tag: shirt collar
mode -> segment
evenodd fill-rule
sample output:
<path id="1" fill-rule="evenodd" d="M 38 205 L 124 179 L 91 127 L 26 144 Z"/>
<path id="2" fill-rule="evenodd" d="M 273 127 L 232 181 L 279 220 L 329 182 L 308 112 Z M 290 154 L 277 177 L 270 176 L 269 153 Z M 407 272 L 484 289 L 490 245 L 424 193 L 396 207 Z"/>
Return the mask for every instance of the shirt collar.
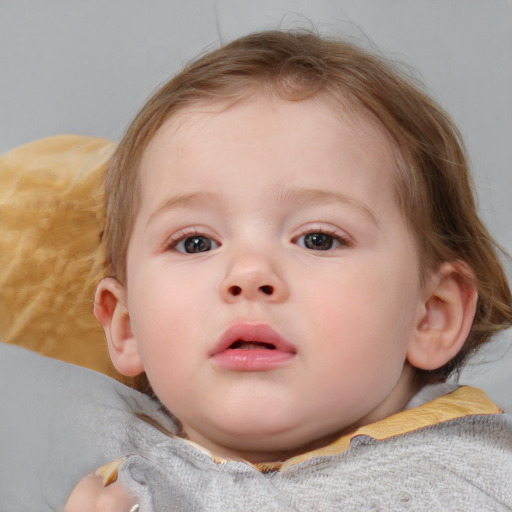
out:
<path id="1" fill-rule="evenodd" d="M 384 419 L 359 428 L 350 433 L 343 435 L 327 446 L 293 457 L 283 462 L 258 463 L 252 465 L 262 472 L 275 471 L 282 471 L 294 465 L 316 457 L 342 454 L 347 450 L 353 438 L 363 435 L 378 440 L 384 440 L 452 420 L 475 415 L 486 415 L 502 413 L 501 409 L 492 402 L 483 391 L 477 388 L 467 386 L 463 386 L 445 395 L 440 396 L 424 404 L 414 408 L 401 411 Z"/>

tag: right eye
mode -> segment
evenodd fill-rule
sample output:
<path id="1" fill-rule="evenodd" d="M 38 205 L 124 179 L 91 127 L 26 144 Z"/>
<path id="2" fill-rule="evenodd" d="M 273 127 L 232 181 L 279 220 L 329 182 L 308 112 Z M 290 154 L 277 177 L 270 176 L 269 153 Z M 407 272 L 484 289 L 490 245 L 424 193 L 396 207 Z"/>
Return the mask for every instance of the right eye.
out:
<path id="1" fill-rule="evenodd" d="M 183 253 L 192 254 L 206 252 L 210 251 L 219 247 L 219 243 L 213 239 L 207 236 L 201 235 L 195 235 L 182 238 L 176 242 L 171 245 L 171 248 L 179 252 Z"/>

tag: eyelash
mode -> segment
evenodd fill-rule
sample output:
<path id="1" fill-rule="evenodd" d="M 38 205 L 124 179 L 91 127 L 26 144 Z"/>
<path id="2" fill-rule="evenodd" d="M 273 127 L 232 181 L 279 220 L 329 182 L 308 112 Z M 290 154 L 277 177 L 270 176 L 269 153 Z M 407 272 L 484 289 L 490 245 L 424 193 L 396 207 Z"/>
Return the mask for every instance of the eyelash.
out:
<path id="1" fill-rule="evenodd" d="M 185 254 L 199 254 L 203 252 L 209 252 L 221 246 L 214 238 L 196 229 L 183 229 L 172 236 L 166 243 L 164 248 L 167 252 L 171 250 Z M 331 230 L 323 228 L 312 228 L 293 238 L 291 242 L 302 248 L 313 251 L 330 251 L 334 249 L 345 248 L 351 247 L 351 243 L 348 237 L 340 235 L 336 230 Z M 319 243 L 312 241 L 316 248 L 309 247 L 299 244 L 299 240 L 309 235 L 319 235 L 329 237 L 328 246 L 323 249 Z M 180 244 L 196 238 L 196 246 L 199 244 L 200 240 L 207 241 L 205 250 L 191 251 L 187 251 L 184 246 L 182 251 L 178 248 Z"/>
<path id="2" fill-rule="evenodd" d="M 200 238 L 208 240 L 212 242 L 216 246 L 212 248 L 214 249 L 219 248 L 221 244 L 212 237 L 196 229 L 183 229 L 174 234 L 165 244 L 164 250 L 169 251 L 173 250 L 180 253 L 187 254 L 198 254 L 202 252 L 208 252 L 213 249 L 208 248 L 208 251 L 186 252 L 188 251 L 178 249 L 179 244 L 189 239 Z"/>
<path id="3" fill-rule="evenodd" d="M 333 229 L 332 230 L 323 228 L 312 228 L 302 233 L 298 236 L 293 239 L 292 242 L 307 250 L 315 250 L 315 249 L 309 248 L 297 243 L 300 239 L 309 235 L 321 235 L 330 237 L 331 241 L 335 242 L 340 245 L 336 247 L 329 247 L 325 249 L 317 249 L 319 251 L 324 251 L 326 252 L 335 249 L 344 248 L 348 248 L 352 246 L 350 239 L 346 235 L 342 235 L 337 231 Z"/>

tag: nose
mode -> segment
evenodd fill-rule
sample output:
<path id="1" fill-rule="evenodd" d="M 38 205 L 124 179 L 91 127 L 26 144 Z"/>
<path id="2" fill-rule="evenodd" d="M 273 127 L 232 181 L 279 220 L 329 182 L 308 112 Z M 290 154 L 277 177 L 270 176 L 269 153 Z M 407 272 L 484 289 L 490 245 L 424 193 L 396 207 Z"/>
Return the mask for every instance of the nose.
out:
<path id="1" fill-rule="evenodd" d="M 232 260 L 226 273 L 225 277 L 221 283 L 221 295 L 224 300 L 229 303 L 234 303 L 242 300 L 246 300 L 270 302 L 283 302 L 288 297 L 289 291 L 285 281 L 280 272 L 272 263 L 269 257 L 263 254 L 250 254 L 246 253 L 239 255 Z"/>

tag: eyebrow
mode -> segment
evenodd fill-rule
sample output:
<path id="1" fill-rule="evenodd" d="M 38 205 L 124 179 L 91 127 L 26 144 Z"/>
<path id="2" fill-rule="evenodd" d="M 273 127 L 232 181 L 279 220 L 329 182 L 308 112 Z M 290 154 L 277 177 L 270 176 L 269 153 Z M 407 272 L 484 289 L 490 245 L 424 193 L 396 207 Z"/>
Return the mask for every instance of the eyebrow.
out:
<path id="1" fill-rule="evenodd" d="M 328 203 L 341 203 L 352 208 L 368 217 L 374 223 L 379 227 L 380 223 L 376 215 L 370 207 L 363 202 L 341 193 L 317 189 L 292 187 L 282 186 L 277 195 L 277 201 L 281 203 L 304 205 L 320 205 Z M 170 210 L 182 208 L 214 200 L 216 198 L 216 194 L 206 191 L 176 195 L 169 198 L 158 207 L 150 216 L 146 225 L 150 224 L 154 218 Z"/>
<path id="2" fill-rule="evenodd" d="M 193 204 L 210 201 L 215 198 L 215 194 L 205 191 L 203 192 L 176 195 L 169 198 L 158 207 L 150 216 L 146 225 L 150 224 L 154 218 L 170 210 L 182 208 L 185 208 Z"/>
<path id="3" fill-rule="evenodd" d="M 371 220 L 375 225 L 380 226 L 380 223 L 374 211 L 365 203 L 357 199 L 338 192 L 328 191 L 319 189 L 301 188 L 283 186 L 278 194 L 278 202 L 295 204 L 320 205 L 328 203 L 341 203 L 363 214 Z"/>

